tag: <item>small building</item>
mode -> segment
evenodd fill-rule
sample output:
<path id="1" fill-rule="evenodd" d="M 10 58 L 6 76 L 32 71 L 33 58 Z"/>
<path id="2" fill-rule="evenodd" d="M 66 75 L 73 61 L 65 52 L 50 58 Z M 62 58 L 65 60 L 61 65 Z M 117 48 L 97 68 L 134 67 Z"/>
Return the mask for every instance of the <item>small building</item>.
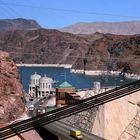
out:
<path id="1" fill-rule="evenodd" d="M 94 85 L 95 95 L 99 94 L 100 92 L 101 86 L 100 82 L 96 81 L 95 80 Z"/>
<path id="2" fill-rule="evenodd" d="M 80 102 L 82 99 L 83 98 L 79 97 L 81 96 L 75 93 L 69 93 L 67 94 L 66 95 L 66 104 L 70 105 L 73 104 Z"/>
<path id="3" fill-rule="evenodd" d="M 61 83 L 57 89 L 56 87 L 56 105 L 65 105 L 66 103 L 66 94 L 75 93 L 75 87 L 74 87 L 66 81 L 62 83 L 62 85 Z"/>
<path id="4" fill-rule="evenodd" d="M 41 75 L 40 75 L 35 72 L 35 74 L 31 75 L 30 80 L 29 89 L 29 93 L 31 96 L 32 97 L 36 98 L 36 97 L 40 98 L 50 95 L 48 94 L 53 94 L 51 93 L 55 92 L 55 90 L 52 85 L 54 82 L 52 78 L 46 77 L 46 75 L 43 76 L 45 77 L 41 77 Z"/>

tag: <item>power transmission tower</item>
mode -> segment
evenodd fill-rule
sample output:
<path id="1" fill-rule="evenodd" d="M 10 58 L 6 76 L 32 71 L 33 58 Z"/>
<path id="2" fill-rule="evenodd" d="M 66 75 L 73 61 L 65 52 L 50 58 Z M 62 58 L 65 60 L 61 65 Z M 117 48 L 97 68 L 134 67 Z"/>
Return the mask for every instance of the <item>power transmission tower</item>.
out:
<path id="1" fill-rule="evenodd" d="M 140 140 L 140 110 L 138 110 L 136 115 L 132 120 L 130 123 L 122 133 L 118 139 L 119 140 Z"/>

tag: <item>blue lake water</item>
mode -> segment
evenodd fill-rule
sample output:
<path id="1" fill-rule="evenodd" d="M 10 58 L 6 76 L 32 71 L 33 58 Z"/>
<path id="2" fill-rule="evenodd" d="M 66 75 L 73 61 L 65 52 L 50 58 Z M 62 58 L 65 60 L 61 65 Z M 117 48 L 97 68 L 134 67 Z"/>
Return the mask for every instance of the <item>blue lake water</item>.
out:
<path id="1" fill-rule="evenodd" d="M 19 69 L 21 76 L 21 80 L 24 88 L 27 93 L 28 91 L 28 87 L 30 80 L 30 76 L 36 72 L 42 76 L 44 76 L 45 73 L 47 75 L 45 76 L 52 78 L 56 81 L 58 81 L 55 85 L 54 83 L 54 87 L 58 87 L 61 83 L 65 81 L 65 77 L 66 77 L 66 81 L 68 82 L 76 88 L 76 89 L 91 88 L 93 87 L 93 83 L 96 81 L 100 81 L 101 82 L 101 86 L 117 86 L 125 84 L 129 82 L 135 81 L 134 80 L 123 78 L 125 77 L 113 76 L 87 76 L 83 74 L 78 74 L 70 73 L 70 69 L 59 68 L 53 67 L 19 67 Z"/>

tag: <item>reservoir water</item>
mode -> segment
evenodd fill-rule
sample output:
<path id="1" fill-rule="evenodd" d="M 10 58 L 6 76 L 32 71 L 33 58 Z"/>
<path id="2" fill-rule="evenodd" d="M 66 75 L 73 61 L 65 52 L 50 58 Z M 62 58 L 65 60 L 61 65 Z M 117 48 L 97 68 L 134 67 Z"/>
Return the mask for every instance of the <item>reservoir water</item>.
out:
<path id="1" fill-rule="evenodd" d="M 70 72 L 70 69 L 61 68 L 51 67 L 18 67 L 21 75 L 21 80 L 24 88 L 27 93 L 28 91 L 28 87 L 30 80 L 30 76 L 36 72 L 42 76 L 44 76 L 45 73 L 46 75 L 46 76 L 54 79 L 58 83 L 54 84 L 54 87 L 58 87 L 61 83 L 65 81 L 65 80 L 75 87 L 76 89 L 91 88 L 93 87 L 93 83 L 96 81 L 100 81 L 101 82 L 101 86 L 118 86 L 134 81 L 134 80 L 123 78 L 125 77 L 119 76 L 107 76 L 103 75 L 99 76 L 89 76 L 82 74 L 75 74 Z"/>

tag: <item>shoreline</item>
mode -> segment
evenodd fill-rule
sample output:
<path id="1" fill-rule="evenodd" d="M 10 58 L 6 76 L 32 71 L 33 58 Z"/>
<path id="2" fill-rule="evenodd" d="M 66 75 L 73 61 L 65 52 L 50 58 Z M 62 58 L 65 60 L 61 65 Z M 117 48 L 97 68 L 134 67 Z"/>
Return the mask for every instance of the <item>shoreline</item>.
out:
<path id="1" fill-rule="evenodd" d="M 83 74 L 91 76 L 107 75 L 116 76 L 120 76 L 118 75 L 122 72 L 120 71 L 110 71 L 94 70 L 90 70 L 76 69 L 72 69 L 72 65 L 70 64 L 16 64 L 16 66 L 23 67 L 55 67 L 62 68 L 66 68 L 70 69 L 71 74 L 72 73 Z M 138 75 L 139 74 L 135 74 L 125 73 L 125 74 L 124 76 L 129 79 L 133 79 L 138 80 L 140 79 L 140 74 Z"/>
<path id="2" fill-rule="evenodd" d="M 76 69 L 78 70 L 74 69 L 71 69 L 70 72 L 75 73 L 83 74 L 91 76 L 107 75 L 116 76 L 120 76 L 118 75 L 122 72 L 120 71 L 108 71 L 94 70 L 87 70 L 85 71 L 81 69 Z M 135 74 L 125 73 L 125 75 L 124 76 L 129 79 L 133 79 L 138 80 L 140 79 L 140 75 Z"/>
<path id="3" fill-rule="evenodd" d="M 56 67 L 69 68 L 71 69 L 72 67 L 72 65 L 68 64 L 16 64 L 16 66 L 23 67 Z"/>

